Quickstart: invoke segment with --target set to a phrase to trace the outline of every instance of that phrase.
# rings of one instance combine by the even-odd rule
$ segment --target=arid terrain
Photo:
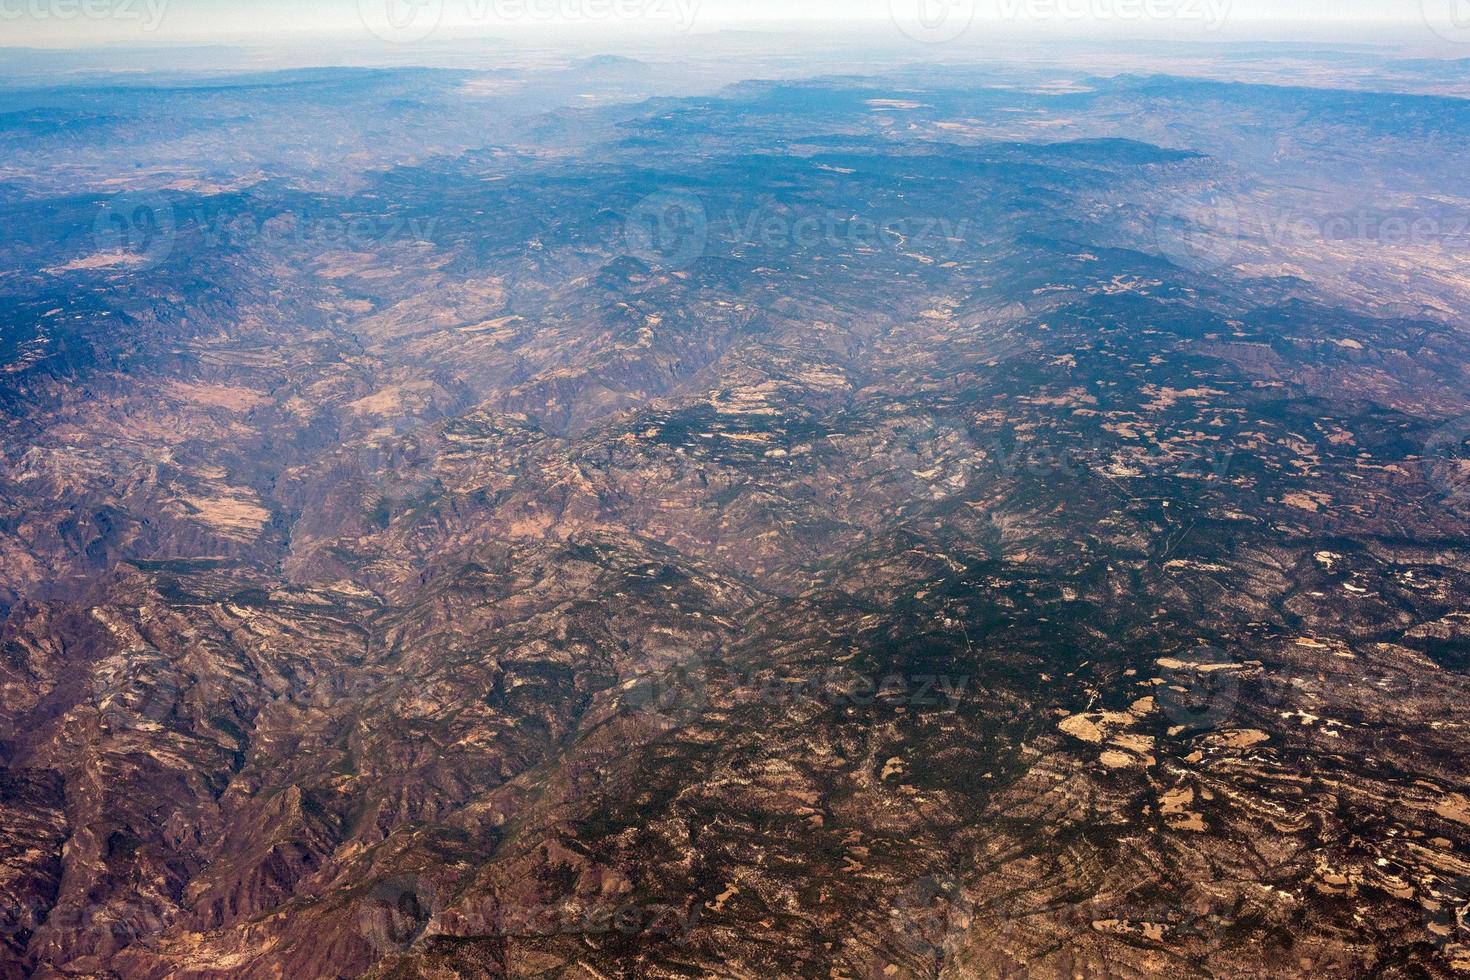
[[[748,63],[692,71],[622,57],[501,69],[326,69],[13,83],[0,116],[0,978],[529,978],[1447,977],[1470,972],[1470,293],[1470,94],[1439,66],[1383,59],[1346,79],[1335,56],[1300,53],[1274,74],[1258,53],[1174,74],[1008,65],[830,71]]]

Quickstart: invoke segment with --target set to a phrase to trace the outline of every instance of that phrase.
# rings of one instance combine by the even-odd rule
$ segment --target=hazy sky
[[[410,42],[434,26],[433,37],[468,29],[500,33],[549,25],[598,29],[705,30],[740,21],[823,20],[892,24],[895,8],[901,19],[917,22],[925,39],[942,36],[962,18],[979,23],[1000,19],[1040,27],[1127,29],[1131,25],[1156,26],[1169,23],[1179,26],[1255,23],[1265,20],[1397,21],[1423,24],[1425,5],[1470,4],[1470,0],[0,0],[0,46],[85,46],[114,43],[171,43],[205,38],[234,39],[252,35],[331,31]]]

